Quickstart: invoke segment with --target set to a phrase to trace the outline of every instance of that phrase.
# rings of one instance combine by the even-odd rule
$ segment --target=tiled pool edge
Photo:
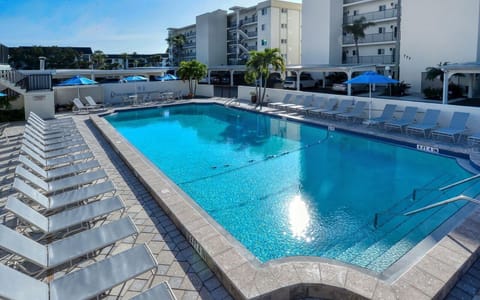
[[[316,258],[304,258],[281,260],[261,266],[245,254],[245,250],[229,240],[221,231],[210,223],[208,218],[195,207],[176,186],[169,181],[165,176],[122,137],[117,132],[105,119],[97,116],[91,116],[92,120],[109,142],[175,223],[233,296],[238,299],[269,298],[281,299],[293,296],[334,298],[332,297],[346,297],[382,299],[420,299],[441,298],[446,295],[461,273],[473,263],[480,247],[480,213],[478,209],[458,227],[445,237],[414,266],[391,285],[373,276],[362,272],[355,268]]]

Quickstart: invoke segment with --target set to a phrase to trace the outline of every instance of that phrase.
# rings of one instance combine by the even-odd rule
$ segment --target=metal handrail
[[[472,176],[468,178],[460,180],[451,184],[444,186],[438,189],[439,191],[443,191],[459,185],[470,181],[473,180],[480,178],[480,174],[479,174]]]
[[[408,212],[404,214],[404,216],[408,216],[412,215],[440,206],[448,204],[454,202],[462,200],[466,200],[473,203],[478,204],[480,205],[480,201],[476,199],[462,194],[436,203]]]
[[[457,186],[464,183],[480,178],[480,174],[479,174],[472,176],[455,182],[442,187],[436,188],[414,188],[412,192],[412,200],[416,200],[416,195],[417,191],[437,191],[437,190],[441,192],[445,191],[449,189]]]

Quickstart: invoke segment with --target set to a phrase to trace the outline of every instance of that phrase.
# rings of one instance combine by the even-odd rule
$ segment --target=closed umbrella
[[[372,84],[383,84],[398,83],[398,81],[394,79],[384,76],[373,71],[367,71],[360,75],[349,80],[344,82],[346,84],[369,84],[369,96],[370,100],[369,109],[369,121],[371,118],[371,112],[372,96],[371,92],[372,88]]]
[[[77,93],[79,99],[80,97],[80,86],[97,84],[99,83],[95,81],[85,77],[82,77],[78,75],[75,76],[62,82],[57,85],[60,86],[78,86]]]

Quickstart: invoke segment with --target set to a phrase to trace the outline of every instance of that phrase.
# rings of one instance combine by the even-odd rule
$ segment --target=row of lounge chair
[[[370,125],[376,125],[387,130],[398,130],[402,133],[413,135],[419,134],[426,138],[429,137],[437,138],[444,137],[448,138],[455,142],[459,141],[461,136],[465,133],[467,129],[466,125],[469,117],[469,113],[463,112],[454,112],[448,127],[440,128],[438,125],[438,120],[441,112],[437,109],[427,109],[424,114],[422,121],[414,122],[419,108],[412,106],[405,107],[402,115],[399,119],[395,119],[394,115],[397,109],[397,105],[393,104],[386,104],[383,110],[381,116],[373,118],[365,118],[365,111],[369,103],[362,101],[355,101],[351,99],[346,99],[339,101],[335,96],[327,100],[320,96],[315,96],[311,95],[307,96],[287,94],[282,102],[275,102],[267,104],[272,108],[309,115],[341,120],[364,121]],[[480,143],[480,133],[467,137],[473,143]]]
[[[2,256],[0,267],[0,282],[9,284],[0,284],[0,298],[13,299],[88,299],[96,297],[118,285],[149,271],[155,272],[158,264],[155,258],[146,244],[139,245],[112,256],[108,253],[106,258],[74,271],[65,270],[74,268],[104,249],[112,251],[112,245],[121,240],[138,235],[138,230],[129,215],[107,223],[106,220],[111,213],[124,210],[125,206],[120,197],[115,194],[115,187],[94,157],[71,118],[46,121],[31,113],[26,125],[14,180],[13,187],[17,193],[8,197],[5,209],[16,217],[17,223],[15,229],[0,224],[0,247],[10,255]],[[165,282],[139,295],[135,299],[176,299],[167,283]],[[40,279],[50,275],[57,275],[58,269],[67,273],[46,283]]]

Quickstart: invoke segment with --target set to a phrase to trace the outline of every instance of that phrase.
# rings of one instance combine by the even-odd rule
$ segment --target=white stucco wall
[[[333,0],[303,0],[302,4],[301,51],[301,64],[341,64],[342,24],[342,15],[343,11],[342,6],[343,1]]]
[[[223,10],[218,10],[216,11],[200,15],[196,17],[196,56],[199,61],[207,65],[214,66],[227,64],[227,13]]]
[[[449,105],[443,105],[439,103],[435,103],[417,102],[401,100],[376,98],[372,98],[371,107],[371,118],[380,116],[386,104],[397,104],[397,109],[395,114],[396,118],[400,118],[406,106],[413,106],[418,107],[418,112],[416,115],[416,121],[418,122],[422,120],[425,111],[429,108],[441,110],[441,112],[438,123],[440,127],[445,127],[449,126],[452,114],[457,111],[460,112],[468,112],[470,115],[467,124],[469,130],[466,134],[471,134],[480,132],[480,108],[476,107]],[[370,101],[370,98],[366,97],[351,96],[327,94],[306,92],[278,89],[267,89],[265,101],[272,102],[282,101],[286,94],[301,95],[307,96],[312,95],[323,97],[327,99],[335,96],[339,101],[343,99],[352,99],[356,101]],[[250,91],[254,91],[254,87],[244,86],[238,86],[238,99],[242,99],[246,100],[250,99]],[[368,118],[368,110],[364,110],[364,117]]]
[[[31,111],[32,111],[38,115],[42,118],[46,119],[55,118],[55,113],[54,92],[52,91],[45,92],[44,90],[40,92],[31,92],[27,93],[23,96],[25,108],[25,116],[27,119]]]
[[[463,0],[459,1],[443,0],[402,0],[400,55],[400,79],[412,84],[411,91],[421,93],[421,74],[427,67],[434,66],[441,62],[459,63],[464,62],[473,62],[477,60],[479,49],[479,30],[480,0]]]

